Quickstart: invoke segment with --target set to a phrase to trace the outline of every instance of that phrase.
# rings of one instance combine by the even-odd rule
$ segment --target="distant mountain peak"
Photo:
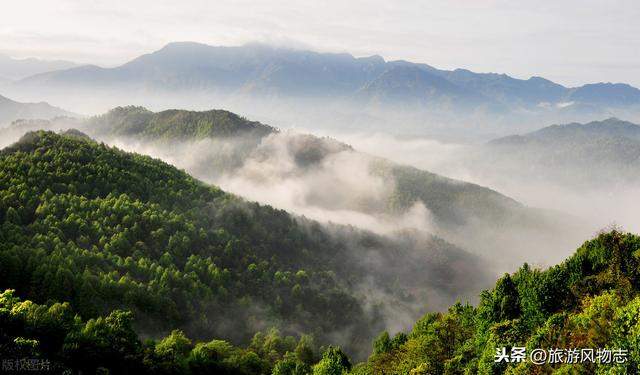
[[[600,82],[602,83],[587,84],[580,87],[571,89],[569,96],[570,100],[574,101],[616,106],[625,105],[632,105],[640,103],[640,90],[628,84],[622,83]]]
[[[9,124],[18,119],[48,119],[60,116],[73,116],[73,114],[57,107],[52,106],[46,102],[30,103],[21,103],[0,95],[0,125]]]
[[[177,91],[215,93],[231,98],[319,98],[340,101],[359,98],[373,87],[377,87],[377,105],[386,105],[385,96],[406,99],[418,105],[432,106],[433,100],[425,101],[425,84],[429,83],[431,94],[436,86],[438,93],[444,94],[436,102],[445,103],[443,111],[484,110],[518,113],[578,112],[605,113],[610,108],[640,106],[640,90],[627,84],[613,83],[596,83],[573,88],[568,88],[539,76],[522,79],[515,78],[503,73],[476,73],[467,69],[441,70],[426,64],[401,60],[387,61],[381,56],[356,57],[348,53],[327,53],[293,47],[276,46],[263,43],[250,43],[239,46],[215,46],[189,41],[167,43],[159,50],[138,57],[116,68],[78,67],[27,78],[15,84],[26,89],[73,90],[83,88],[89,90],[121,90],[126,93],[137,90],[147,94],[173,93]],[[385,88],[395,88],[397,92],[384,94],[380,91],[382,82]]]
[[[79,66],[79,64],[73,62],[62,60],[47,60],[35,58],[14,58],[0,53],[0,77],[12,80],[18,80],[30,76],[47,72],[61,70]]]
[[[575,122],[566,124],[556,124],[548,126],[532,132],[521,135],[514,135],[495,139],[489,142],[490,145],[521,145],[527,142],[535,142],[549,144],[560,142],[565,142],[569,140],[578,143],[586,139],[592,142],[596,139],[626,138],[640,140],[640,125],[613,117],[602,120],[580,123]]]

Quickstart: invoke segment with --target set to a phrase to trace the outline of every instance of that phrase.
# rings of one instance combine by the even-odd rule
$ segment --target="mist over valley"
[[[131,43],[124,63],[88,58],[97,37],[81,39],[88,51],[75,51],[79,61],[60,53],[79,41],[63,34],[51,35],[52,46],[37,57],[11,52],[28,50],[27,46],[0,47],[0,89],[0,358],[30,358],[49,362],[54,373],[305,375],[365,374],[636,373],[640,368],[637,334],[640,318],[640,237],[640,188],[640,89],[624,82],[553,80],[544,77],[552,58],[524,54],[542,67],[529,75],[482,72],[452,65],[432,66],[428,60],[388,58],[364,52],[328,52],[291,41],[218,45],[186,41],[168,43],[145,29]],[[628,361],[617,364],[496,362],[496,349],[517,348],[605,348],[627,349]],[[88,8],[69,6],[88,20],[110,7],[104,3]],[[480,45],[505,43],[499,32],[472,40]],[[38,40],[38,34],[17,33],[10,27],[0,32],[20,40]],[[364,34],[364,29],[334,24],[331,33]],[[396,17],[396,5],[386,4],[379,17]],[[287,24],[256,18],[255,24],[283,27]],[[480,55],[468,67],[487,66]],[[388,54],[414,44],[399,42]],[[112,13],[132,17],[127,6]],[[531,35],[550,35],[558,30],[539,30]],[[152,9],[174,9],[161,2]],[[514,65],[508,59],[494,66]]]

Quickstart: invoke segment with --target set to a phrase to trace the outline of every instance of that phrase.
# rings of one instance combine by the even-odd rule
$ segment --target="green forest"
[[[214,174],[237,168],[258,149],[262,140],[267,136],[281,133],[277,128],[255,121],[248,120],[234,113],[223,110],[194,111],[180,110],[169,110],[153,112],[143,107],[133,106],[115,107],[104,114],[82,120],[71,118],[60,118],[49,121],[34,120],[18,121],[11,127],[18,131],[52,128],[76,128],[96,139],[104,140],[108,143],[114,140],[133,140],[170,149],[181,142],[195,142],[203,140],[233,140],[232,146],[211,153],[216,157],[207,161]],[[408,208],[418,201],[422,201],[433,213],[436,219],[444,225],[458,227],[474,219],[492,223],[496,226],[505,225],[511,221],[523,222],[527,225],[540,225],[538,213],[491,189],[474,184],[455,180],[412,167],[398,164],[382,158],[371,157],[371,169],[373,174],[392,182],[395,187],[392,195],[384,204],[384,209],[390,212],[399,212]],[[327,156],[344,151],[358,153],[350,145],[328,138],[305,134],[296,134],[288,145],[298,167],[307,168],[321,163]]]
[[[620,374],[637,373],[640,369],[640,256],[640,237],[611,230],[585,243],[571,257],[561,264],[545,270],[534,269],[526,264],[513,274],[506,274],[498,280],[494,288],[483,292],[477,306],[459,303],[451,306],[447,312],[427,314],[417,321],[409,333],[400,333],[392,338],[385,331],[373,343],[372,354],[367,362],[355,366],[351,372],[361,374],[551,374]],[[517,363],[495,362],[497,348],[527,347],[527,351],[558,348],[627,350],[624,363],[550,363],[535,365],[528,361]]]
[[[15,289],[19,296],[41,304],[51,300],[68,301],[81,316],[94,317],[117,308],[126,308],[134,312],[140,332],[155,332],[179,327],[205,338],[216,332],[240,341],[249,339],[256,329],[285,321],[312,335],[339,329],[352,329],[356,338],[366,336],[363,331],[375,325],[375,314],[366,314],[346,288],[352,269],[336,276],[344,261],[344,246],[312,224],[306,226],[296,221],[285,212],[246,202],[200,182],[164,163],[144,156],[125,153],[77,136],[62,136],[47,132],[28,133],[20,142],[0,153],[0,218],[2,222],[0,287]],[[362,241],[376,242],[376,237],[363,235]]]
[[[143,107],[133,106],[117,107],[102,115],[93,117],[87,120],[84,126],[98,134],[104,134],[112,136],[135,136],[148,139],[165,141],[188,140],[193,140],[218,137],[227,137],[240,134],[261,137],[277,131],[276,129],[255,121],[250,121],[234,113],[223,110],[212,110],[200,112],[181,110],[168,110],[155,113]]]
[[[637,373],[640,367],[640,237],[612,229],[583,244],[574,255],[560,265],[544,270],[525,265],[499,279],[493,288],[482,293],[477,304],[456,303],[445,312],[425,314],[408,332],[384,332],[385,317],[380,306],[365,303],[354,287],[372,272],[361,261],[381,248],[390,249],[381,262],[390,269],[373,276],[376,283],[387,286],[397,302],[420,298],[391,277],[416,262],[413,258],[398,260],[408,244],[347,227],[336,227],[332,234],[316,223],[267,206],[251,203],[212,187],[157,159],[121,151],[90,139],[77,131],[63,134],[41,131],[26,134],[19,142],[0,151],[0,313],[0,360],[32,358],[56,373],[273,374],[402,374]],[[628,350],[626,363],[544,364],[494,362],[497,348],[604,348]],[[442,263],[425,271],[424,284],[457,290],[460,286],[450,284],[448,264],[462,266],[470,254],[434,237],[429,244]],[[480,269],[463,268],[470,283]]]

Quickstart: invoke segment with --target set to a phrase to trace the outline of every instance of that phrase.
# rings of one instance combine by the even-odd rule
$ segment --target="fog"
[[[350,291],[356,294],[369,315],[363,319],[383,318],[383,326],[371,326],[372,331],[386,329],[393,333],[408,329],[425,311],[442,311],[458,300],[476,302],[479,291],[492,285],[496,278],[484,260],[432,236],[438,234],[432,214],[423,202],[417,201],[399,210],[391,210],[387,204],[396,192],[395,181],[376,171],[377,157],[353,150],[350,146],[332,139],[315,137],[291,131],[273,133],[262,138],[246,137],[232,137],[221,139],[208,139],[192,142],[162,142],[105,135],[85,122],[61,119],[51,122],[18,122],[2,133],[2,146],[17,140],[26,131],[40,129],[60,131],[71,128],[78,128],[100,141],[127,151],[131,151],[161,159],[186,171],[198,178],[248,200],[268,204],[295,214],[302,225],[311,225],[310,219],[323,223],[323,230],[346,249],[344,259]],[[254,330],[263,329],[274,322],[255,322]],[[345,332],[327,333],[344,338],[343,343],[349,341]],[[359,348],[364,356],[370,350],[368,341],[365,347]],[[351,273],[369,276],[354,279]],[[296,327],[287,326],[286,331],[297,331]],[[216,331],[225,334],[230,330],[221,328]]]
[[[51,129],[75,127],[98,139],[125,150],[153,156],[185,170],[196,177],[249,200],[271,205],[320,222],[348,225],[386,235],[412,230],[438,236],[475,254],[491,260],[489,272],[496,274],[512,271],[524,262],[547,266],[557,263],[572,253],[581,242],[599,229],[615,222],[625,227],[633,221],[632,205],[620,198],[633,193],[607,198],[598,193],[569,191],[547,181],[539,185],[489,172],[483,159],[469,160],[484,143],[479,140],[464,143],[444,141],[432,138],[393,134],[376,131],[366,133],[332,127],[316,130],[316,125],[309,123],[285,124],[284,128],[296,128],[275,133],[261,139],[241,137],[183,142],[160,143],[147,140],[117,137],[96,133],[96,129],[83,128],[83,123],[63,121],[48,125]],[[379,157],[459,180],[475,183],[511,197],[529,207],[553,210],[548,212],[538,212],[525,207],[512,209],[507,197],[485,196],[488,192],[473,193],[470,199],[481,199],[493,209],[505,211],[507,217],[495,222],[475,208],[468,212],[460,209],[478,204],[463,197],[451,197],[451,202],[461,206],[435,216],[427,204],[442,204],[437,199],[425,203],[419,189],[448,189],[456,187],[456,181],[437,182],[433,187],[396,186],[398,177],[393,175],[395,164],[388,165]],[[3,146],[29,129],[22,126],[12,126],[4,135],[1,142]],[[392,205],[400,192],[418,188],[417,196],[408,197],[409,203],[399,206]],[[451,223],[448,216],[455,215],[462,216],[464,223]],[[333,138],[318,138],[304,133],[329,135]],[[387,126],[403,133],[401,126]],[[604,217],[603,210],[610,214]]]
[[[597,118],[617,117],[640,123],[640,109],[635,107],[627,108],[554,108],[539,107],[534,109],[511,108],[498,110],[478,108],[468,110],[414,106],[399,103],[357,102],[354,97],[298,96],[292,97],[279,93],[248,93],[241,90],[232,92],[209,89],[171,89],[130,85],[121,82],[113,87],[99,84],[89,89],[79,86],[59,87],[46,85],[33,87],[22,83],[1,87],[1,94],[19,102],[45,102],[83,116],[98,115],[118,106],[134,105],[143,106],[154,111],[173,109],[198,110],[225,109],[251,119],[284,129],[293,129],[314,134],[328,133],[349,134],[389,134],[399,137],[417,137],[464,144],[482,142],[495,138],[534,130],[554,123],[587,122]]]
[[[250,200],[264,203],[323,222],[351,225],[383,234],[389,234],[402,229],[414,229],[430,232],[430,214],[424,205],[418,202],[401,215],[387,215],[379,213],[385,210],[384,203],[394,191],[394,182],[371,173],[371,156],[355,152],[336,143],[328,141],[322,144],[330,147],[327,155],[318,160],[313,160],[316,156],[311,156],[311,160],[295,160],[306,147],[322,147],[314,144],[318,140],[290,132],[271,135],[262,140],[259,146],[242,166],[234,170],[220,172],[212,168],[203,170],[203,157],[214,159],[209,150],[231,150],[230,144],[239,144],[239,140],[227,140],[223,142],[203,141],[196,143],[195,152],[191,145],[182,145],[182,151],[177,154],[148,149],[149,153],[195,173],[197,177]],[[138,150],[128,146],[125,142],[117,141],[113,143],[125,149]]]
[[[395,132],[365,131],[358,127],[322,126],[309,122],[294,123],[294,115],[290,122],[263,121],[284,129],[265,136],[239,136],[193,141],[165,141],[134,137],[115,136],[82,120],[60,119],[50,122],[18,122],[0,130],[0,147],[16,141],[26,131],[38,129],[59,130],[77,128],[98,140],[125,150],[152,156],[183,169],[195,177],[243,198],[292,212],[304,224],[311,220],[322,223],[324,230],[348,249],[352,263],[372,275],[350,286],[370,313],[384,315],[384,329],[394,332],[408,329],[424,312],[442,310],[457,300],[476,302],[476,297],[481,290],[490,287],[501,273],[515,271],[524,261],[536,267],[548,267],[570,256],[582,242],[614,223],[629,231],[640,231],[638,194],[640,187],[631,183],[583,187],[569,186],[563,182],[585,174],[577,168],[563,170],[567,178],[557,179],[530,175],[517,160],[497,160],[495,155],[488,156],[483,136],[462,137],[416,136],[399,124],[386,124]],[[364,247],[352,238],[360,238],[362,230],[381,236],[374,247]],[[445,180],[404,166],[411,166],[457,180]],[[262,329],[274,322],[255,322],[255,329]],[[348,332],[329,333],[346,341]],[[525,170],[521,173],[510,173],[506,166]],[[271,118],[279,118],[280,114],[273,112]],[[479,184],[474,187],[461,181]],[[432,128],[434,134],[443,130]]]
[[[362,153],[334,140],[309,136],[290,131],[268,135],[257,143],[240,138],[160,145],[119,138],[107,142],[120,148],[153,156],[184,169],[196,177],[249,200],[271,205],[305,217],[325,223],[349,225],[384,235],[410,230],[438,236],[475,254],[491,259],[490,272],[497,274],[512,270],[525,262],[544,265],[553,264],[572,252],[585,233],[576,222],[567,222],[565,228],[557,227],[564,216],[516,208],[512,214],[501,198],[486,198],[489,204],[505,211],[507,216],[501,224],[484,222],[485,218],[471,210],[462,224],[450,223],[449,210],[436,218],[419,196],[411,198],[408,205],[394,207],[392,202],[407,189],[423,189],[427,187],[397,186],[397,177],[393,177],[394,165],[380,167],[381,160],[369,153]],[[397,151],[415,149],[417,154],[409,157],[419,160],[420,145],[412,141],[397,141]],[[373,142],[369,152],[386,149],[384,143]],[[448,185],[456,186],[456,181],[447,181],[431,189],[446,189]],[[434,150],[433,154],[444,160],[450,160],[445,153]],[[456,154],[457,145],[449,150],[451,156]],[[428,157],[429,152],[422,152],[422,158]],[[562,232],[564,238],[553,238]],[[439,144],[436,140],[428,143]],[[542,247],[535,250],[531,246]]]
[[[426,138],[406,138],[380,133],[373,134],[328,132],[326,133],[344,140],[360,150],[378,155],[400,163],[410,165],[456,179],[471,182],[494,189],[529,206],[566,212],[583,220],[591,231],[595,231],[615,224],[628,231],[640,232],[640,202],[637,198],[640,193],[640,185],[633,182],[611,181],[600,181],[603,177],[579,165],[572,165],[559,171],[561,175],[555,178],[545,175],[529,173],[529,166],[519,161],[515,161],[503,155],[497,161],[495,155],[488,155],[484,153],[485,144],[481,142],[469,143],[455,143]],[[625,167],[620,165],[604,166],[614,172]],[[553,169],[554,165],[549,165],[549,170]]]

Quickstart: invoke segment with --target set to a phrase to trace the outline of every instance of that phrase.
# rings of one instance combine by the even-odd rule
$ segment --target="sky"
[[[444,69],[464,68],[479,72],[505,73],[520,78],[540,76],[571,86],[592,82],[626,82],[640,88],[640,1],[634,0],[440,0],[433,1],[329,0],[322,1],[292,0],[250,1],[244,0],[127,0],[31,0],[4,1],[0,15],[0,52],[15,57],[35,57],[49,59],[61,59],[113,67],[144,53],[151,52],[172,41],[193,41],[216,45],[237,45],[249,42],[264,42],[284,46],[331,52],[348,52],[358,56],[377,54],[389,60],[400,59],[425,63]]]

